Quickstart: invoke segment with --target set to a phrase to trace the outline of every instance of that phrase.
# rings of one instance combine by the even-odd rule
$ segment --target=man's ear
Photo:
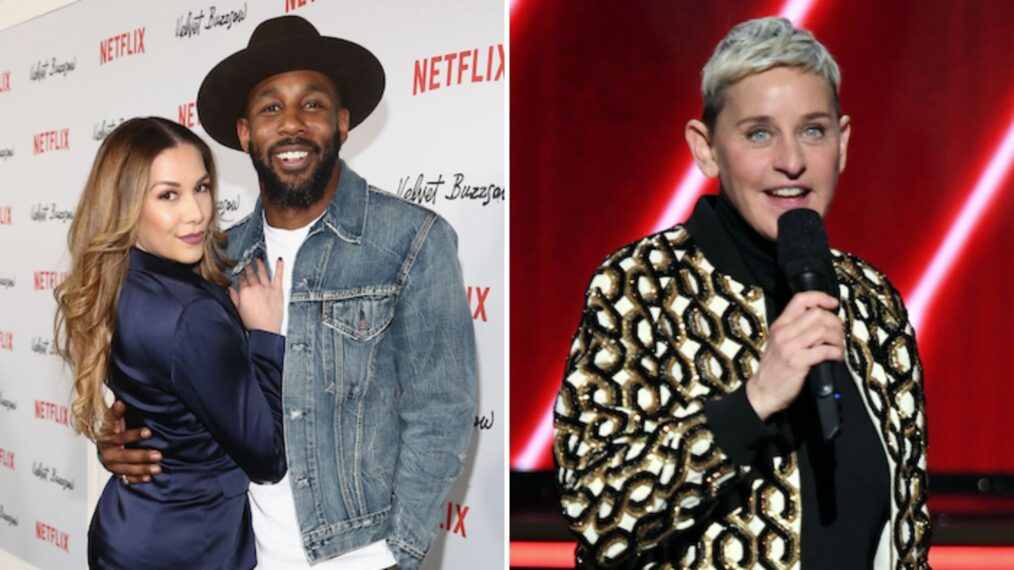
[[[236,123],[237,135],[242,148],[244,152],[249,152],[249,141],[250,135],[249,122],[246,117],[240,117]]]
[[[349,112],[347,108],[341,108],[338,113],[337,120],[337,127],[340,134],[340,139],[343,144],[345,143],[348,136],[349,126]]]
[[[685,137],[687,144],[700,171],[708,178],[716,178],[719,173],[718,163],[710,139],[710,133],[706,125],[701,121],[694,119],[687,122],[685,129]]]

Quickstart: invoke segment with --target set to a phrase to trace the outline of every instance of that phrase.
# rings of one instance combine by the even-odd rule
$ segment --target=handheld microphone
[[[837,299],[838,287],[826,234],[820,217],[815,211],[801,208],[788,211],[779,217],[776,249],[779,268],[786,278],[792,294],[807,291],[822,291]],[[807,380],[810,391],[815,401],[823,440],[828,443],[837,436],[841,429],[840,409],[838,399],[840,395],[835,387],[833,363],[825,360],[811,368]]]

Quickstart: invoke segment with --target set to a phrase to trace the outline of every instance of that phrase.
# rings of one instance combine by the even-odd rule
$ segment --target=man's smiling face
[[[273,75],[251,89],[245,116],[237,120],[237,132],[243,149],[250,154],[267,200],[282,208],[305,209],[320,200],[336,171],[339,148],[347,138],[349,119],[348,111],[342,108],[337,88],[328,77],[316,71],[300,70]]]

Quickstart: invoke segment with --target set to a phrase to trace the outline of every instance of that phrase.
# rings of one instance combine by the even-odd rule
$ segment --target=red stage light
[[[653,228],[652,233],[665,229],[685,219],[693,205],[701,194],[707,180],[700,172],[692,161],[681,182],[676,188],[672,198]],[[536,470],[544,464],[546,452],[552,438],[553,420],[553,403],[549,404],[534,432],[530,436],[522,451],[511,460],[512,468],[523,471]],[[816,3],[816,0],[788,0],[778,12],[779,16],[789,19],[797,25],[802,25]],[[521,0],[511,0],[511,13]],[[554,377],[548,385],[558,382]]]
[[[574,554],[575,542],[512,542],[510,544],[510,568],[574,568]]]
[[[955,219],[938,249],[915,289],[906,300],[910,321],[916,330],[920,329],[929,306],[937,290],[967,242],[979,219],[999,190],[1014,161],[1014,120],[1012,120],[1003,139],[976,183],[964,205]]]
[[[1014,547],[1008,546],[932,546],[929,556],[929,565],[937,570],[1008,570],[1014,567]],[[574,568],[574,542],[517,542],[511,541],[510,546],[510,568]]]

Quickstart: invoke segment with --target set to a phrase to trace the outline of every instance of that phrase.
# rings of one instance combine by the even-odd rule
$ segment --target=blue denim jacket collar
[[[334,233],[336,237],[348,243],[359,245],[365,231],[369,202],[369,188],[367,182],[353,170],[348,168],[344,160],[339,160],[340,174],[338,187],[323,216],[310,229],[311,235],[325,229]],[[265,255],[266,249],[263,235],[264,217],[263,198],[259,196],[239,239],[239,243],[249,243],[231,272],[232,276],[237,276],[255,257]]]

